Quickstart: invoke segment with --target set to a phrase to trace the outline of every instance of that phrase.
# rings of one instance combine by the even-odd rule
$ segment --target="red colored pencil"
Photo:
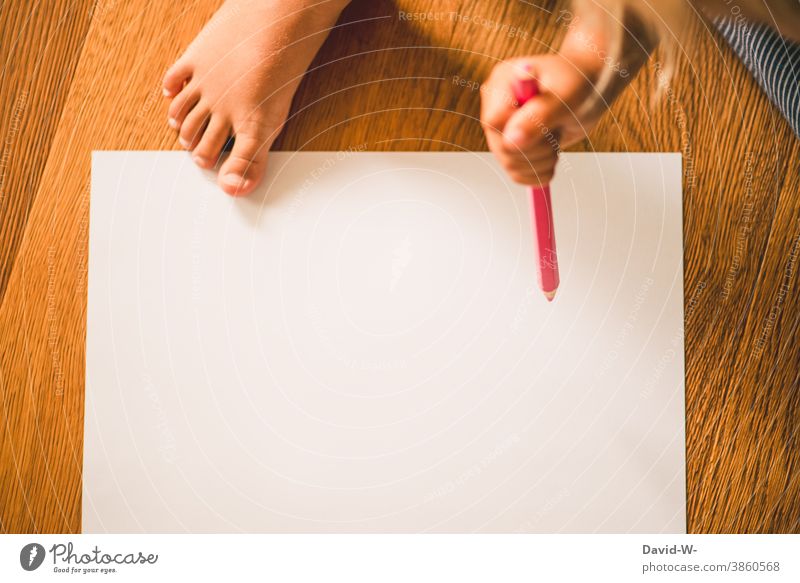
[[[549,184],[538,187],[529,187],[533,228],[535,253],[538,261],[538,268],[537,272],[539,286],[548,301],[552,301],[560,284],[550,189]],[[520,107],[539,93],[537,81],[533,77],[524,79],[518,79],[514,87],[515,98]]]

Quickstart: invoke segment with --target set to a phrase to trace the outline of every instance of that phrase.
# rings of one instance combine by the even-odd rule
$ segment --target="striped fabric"
[[[714,23],[750,71],[769,98],[779,109],[790,124],[796,134],[800,137],[800,45],[787,40],[774,30],[766,25],[754,25],[740,20],[716,19]]]

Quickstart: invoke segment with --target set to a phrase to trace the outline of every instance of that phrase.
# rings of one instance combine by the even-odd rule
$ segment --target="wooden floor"
[[[54,0],[50,2],[5,2],[0,13],[0,150],[0,530],[8,532],[74,532],[80,529],[88,217],[91,150],[103,149],[178,149],[174,133],[167,128],[159,81],[163,73],[215,10],[218,0],[175,1]],[[687,396],[688,525],[691,532],[800,532],[800,332],[799,255],[800,239],[800,143],[725,46],[699,19],[692,26],[671,85],[659,102],[651,104],[654,66],[643,73],[581,148],[603,151],[683,151],[685,172],[684,208]],[[477,120],[479,96],[452,83],[453,76],[479,81],[504,57],[551,50],[564,31],[555,19],[561,3],[531,4],[520,0],[464,2],[453,0],[356,0],[327,43],[297,96],[294,115],[277,147],[281,149],[344,149],[365,144],[372,150],[486,149]],[[398,17],[398,11],[445,14],[434,22],[411,22]],[[480,18],[518,27],[514,34],[481,22]]]

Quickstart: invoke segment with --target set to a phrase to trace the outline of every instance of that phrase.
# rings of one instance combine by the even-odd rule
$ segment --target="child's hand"
[[[481,120],[489,147],[515,182],[531,185],[546,185],[553,177],[559,150],[583,139],[596,123],[606,108],[602,99],[590,110],[585,107],[588,98],[595,97],[593,83],[599,74],[598,67],[580,67],[572,60],[560,55],[545,55],[511,60],[496,66],[481,90],[482,96]],[[540,94],[519,108],[514,96],[514,81],[532,76],[538,81]]]

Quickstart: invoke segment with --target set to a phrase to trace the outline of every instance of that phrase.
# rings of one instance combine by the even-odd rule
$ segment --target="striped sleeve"
[[[789,122],[796,135],[800,136],[800,44],[794,43],[786,39],[769,26],[760,24],[756,25],[744,21],[719,18],[713,21],[715,25],[741,59],[769,98],[774,103]]]

